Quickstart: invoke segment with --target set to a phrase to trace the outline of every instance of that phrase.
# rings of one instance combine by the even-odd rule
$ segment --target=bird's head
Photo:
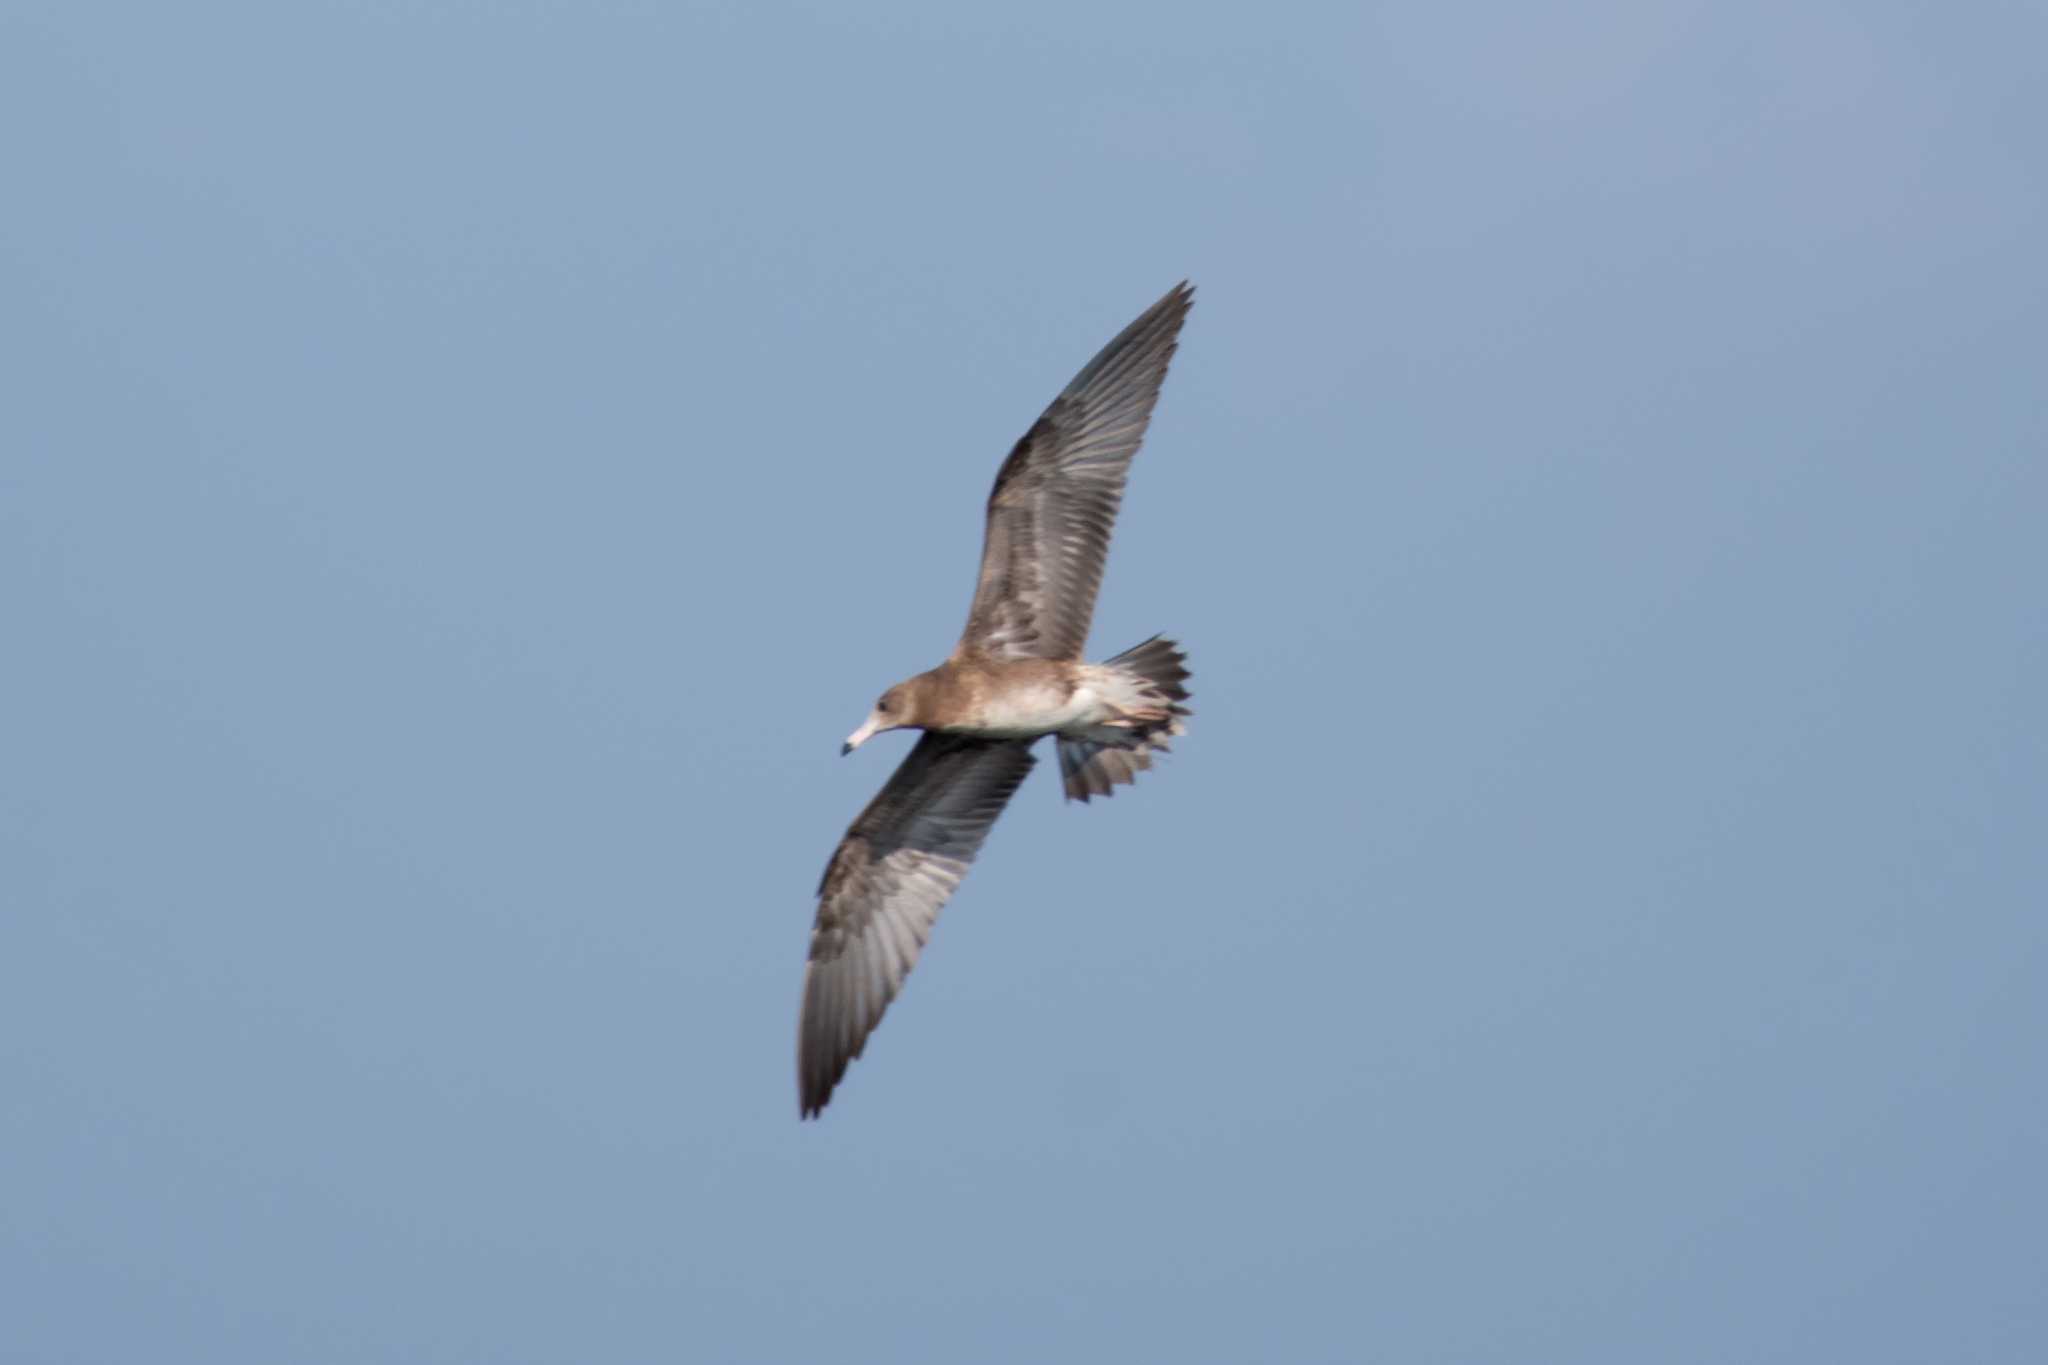
[[[890,730],[916,725],[916,705],[919,679],[913,679],[890,688],[879,698],[867,719],[844,743],[841,754],[849,754],[874,735]]]

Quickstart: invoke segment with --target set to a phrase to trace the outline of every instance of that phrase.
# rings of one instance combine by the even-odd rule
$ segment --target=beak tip
[[[849,741],[842,744],[841,753],[842,756],[850,755],[856,747],[852,742]]]

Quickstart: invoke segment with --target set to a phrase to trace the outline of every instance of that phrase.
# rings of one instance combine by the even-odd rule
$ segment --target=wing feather
[[[968,624],[955,651],[955,657],[1079,659],[1085,645],[1130,462],[1139,449],[1192,299],[1192,287],[1183,281],[1125,329],[1076,375],[1013,449],[1000,470],[988,501],[984,553]]]
[[[912,969],[939,913],[971,865],[994,822],[1035,762],[1028,740],[994,740],[927,732],[880,792],[847,831],[823,874],[804,987],[799,1033],[799,1102],[805,1118],[819,1113]]]

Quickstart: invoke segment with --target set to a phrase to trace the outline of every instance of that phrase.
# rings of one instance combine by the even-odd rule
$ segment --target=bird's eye
[[[891,709],[890,702],[885,698],[878,701],[876,709],[880,714],[888,714]]]

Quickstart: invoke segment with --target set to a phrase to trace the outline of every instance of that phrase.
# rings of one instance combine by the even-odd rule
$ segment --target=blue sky
[[[2044,17],[2034,6],[1583,4],[1559,6],[58,4],[19,0],[0,14],[0,359],[10,380],[0,412],[0,1264],[10,1361],[2038,1360],[2048,1008],[2048,683]],[[796,1121],[794,1014],[818,868],[909,740],[836,754],[881,687],[942,657],[965,616],[987,486],[1011,441],[1099,344],[1184,275],[1200,292],[1112,548],[1095,653],[1165,630],[1190,649],[1198,714],[1172,760],[1109,803],[1065,807],[1043,771],[1017,796],[901,998],[820,1124]]]

